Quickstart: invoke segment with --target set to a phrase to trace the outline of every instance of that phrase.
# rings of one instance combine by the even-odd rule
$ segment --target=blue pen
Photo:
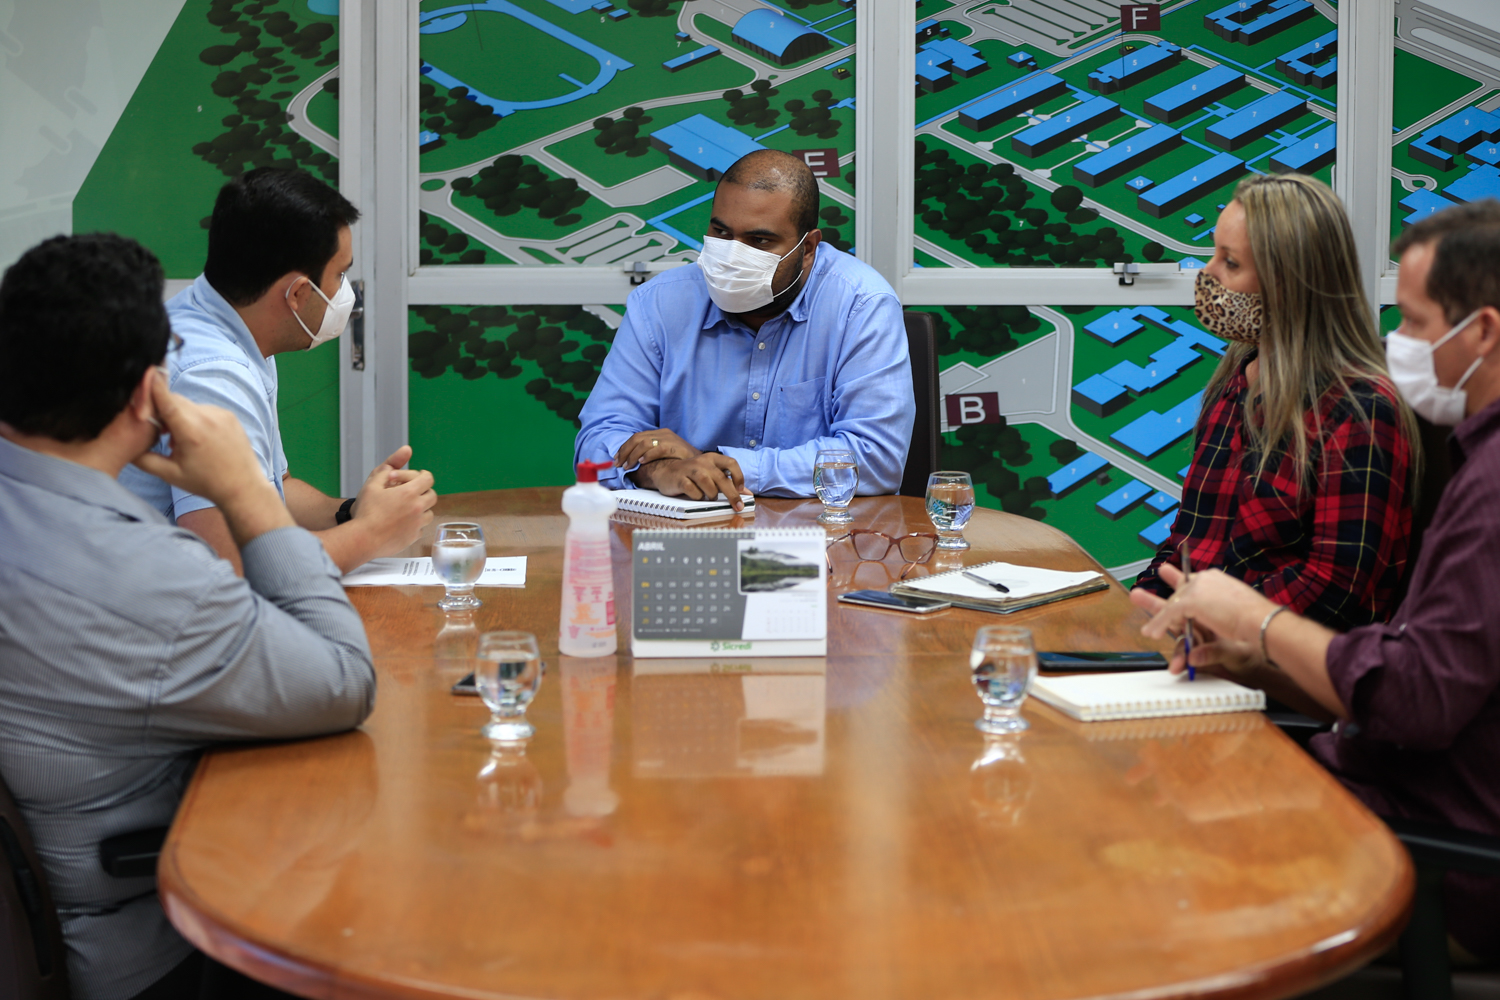
[[[1185,658],[1188,662],[1187,669],[1188,681],[1194,681],[1196,672],[1190,661],[1193,643],[1192,619],[1185,619],[1183,637]],[[1186,539],[1179,545],[1179,553],[1183,576],[1183,584],[1190,582],[1192,573],[1189,543]]]

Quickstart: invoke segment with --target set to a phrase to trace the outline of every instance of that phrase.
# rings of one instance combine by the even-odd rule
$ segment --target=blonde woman
[[[1407,561],[1417,431],[1413,415],[1390,381],[1373,316],[1361,292],[1356,254],[1344,208],[1328,186],[1303,175],[1259,175],[1243,181],[1217,221],[1214,258],[1198,275],[1195,312],[1207,330],[1231,342],[1204,393],[1195,449],[1172,533],[1135,586],[1166,599],[1173,592],[1157,575],[1163,562],[1179,567],[1179,547],[1186,541],[1194,569],[1218,568],[1254,587],[1273,601],[1340,631],[1384,620],[1394,611]]]

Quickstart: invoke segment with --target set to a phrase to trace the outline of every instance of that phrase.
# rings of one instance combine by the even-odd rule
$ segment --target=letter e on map
[[[1160,31],[1160,10],[1156,4],[1136,3],[1138,4],[1120,4],[1121,30],[1125,32],[1138,31]]]
[[[816,178],[832,177],[836,178],[841,176],[839,160],[839,151],[835,148],[796,150],[791,154],[803,159]]]
[[[990,424],[999,423],[1001,417],[997,392],[982,392],[970,394],[950,394],[945,397],[947,423],[951,427],[973,424]]]

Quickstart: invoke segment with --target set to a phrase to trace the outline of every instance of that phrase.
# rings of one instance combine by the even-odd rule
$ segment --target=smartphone
[[[896,595],[883,591],[868,589],[838,595],[838,602],[920,614],[927,614],[951,607],[951,602],[939,599]]]
[[[474,673],[471,672],[455,683],[451,689],[451,693],[457,695],[470,695],[477,696],[478,694]]]
[[[1038,665],[1041,670],[1065,672],[1102,671],[1121,672],[1166,669],[1167,660],[1159,653],[1143,651],[1099,652],[1070,651],[1066,652],[1037,652]]]

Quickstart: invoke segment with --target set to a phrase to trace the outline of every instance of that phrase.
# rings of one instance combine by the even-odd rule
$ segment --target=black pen
[[[963,570],[962,576],[973,581],[992,587],[1003,593],[1010,593],[1009,588],[1002,584],[988,580],[968,570]]]

